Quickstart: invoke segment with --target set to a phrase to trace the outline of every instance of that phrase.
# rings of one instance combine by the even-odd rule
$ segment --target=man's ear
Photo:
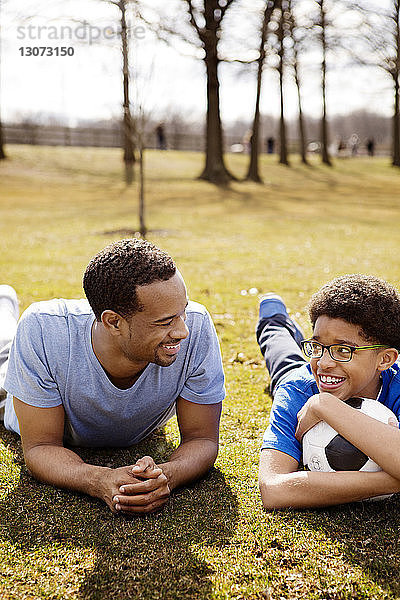
[[[378,367],[378,371],[382,371],[386,370],[391,367],[398,358],[399,352],[394,348],[388,348],[380,351],[380,361]]]
[[[101,316],[101,321],[106,330],[112,335],[121,335],[121,326],[124,319],[117,313],[111,310],[104,310]]]

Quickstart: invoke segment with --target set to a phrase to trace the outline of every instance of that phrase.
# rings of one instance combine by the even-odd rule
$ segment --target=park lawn
[[[343,273],[360,272],[378,275],[400,285],[400,193],[400,172],[389,166],[387,158],[341,160],[330,170],[314,159],[312,167],[303,167],[294,158],[292,168],[277,165],[275,157],[261,157],[264,185],[236,182],[224,190],[194,179],[202,167],[201,154],[149,151],[146,155],[148,237],[173,255],[187,281],[190,297],[205,304],[213,316],[221,343],[227,382],[227,395],[221,425],[221,450],[214,470],[202,481],[174,493],[168,506],[161,514],[131,519],[113,516],[101,501],[44,486],[31,478],[24,467],[19,439],[0,426],[0,599],[83,599],[87,600],[164,599],[324,599],[331,600],[400,598],[399,569],[400,502],[397,496],[383,502],[357,504],[320,510],[264,512],[261,507],[257,483],[258,450],[271,405],[266,372],[254,337],[258,294],[272,289],[282,295],[307,334],[310,330],[306,307],[309,296],[326,280]],[[0,164],[0,281],[12,284],[19,294],[22,309],[42,298],[82,296],[81,273],[91,256],[109,242],[127,236],[138,228],[136,183],[128,191],[121,180],[120,151],[111,149],[13,147],[8,148],[10,159]],[[179,441],[175,421],[138,446],[124,450],[80,451],[87,461],[112,467],[131,463],[146,452],[161,461]],[[239,177],[246,171],[246,156],[228,156],[228,165]]]

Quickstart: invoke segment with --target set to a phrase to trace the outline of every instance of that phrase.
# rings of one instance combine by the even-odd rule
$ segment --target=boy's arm
[[[377,463],[385,472],[400,481],[400,429],[392,424],[385,424],[353,408],[331,394],[327,393],[321,393],[312,396],[298,413],[298,424],[295,437],[300,441],[303,436],[313,425],[322,420],[326,422],[342,436]]]
[[[357,471],[331,472],[327,473],[303,471],[297,471],[298,463],[294,458],[277,450],[266,449],[261,451],[259,477],[259,483],[263,506],[267,509],[320,507],[357,501],[374,496],[392,493],[400,492],[400,482],[383,471],[371,473]]]

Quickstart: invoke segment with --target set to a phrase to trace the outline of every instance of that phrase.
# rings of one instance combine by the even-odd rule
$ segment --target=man
[[[91,260],[85,272],[83,285],[88,300],[53,300],[33,304],[21,317],[10,355],[5,387],[8,392],[4,426],[21,434],[26,464],[35,478],[52,485],[85,493],[103,499],[113,512],[148,513],[160,509],[167,503],[171,490],[203,476],[213,466],[218,450],[218,435],[221,404],[224,397],[224,380],[220,351],[214,327],[206,310],[200,304],[188,302],[185,284],[171,257],[148,242],[137,240],[123,240],[107,247]],[[140,441],[174,414],[175,409],[182,440],[167,462],[157,465],[151,457],[143,457],[134,465],[113,469],[87,464],[64,444],[94,447],[111,446],[129,446]]]

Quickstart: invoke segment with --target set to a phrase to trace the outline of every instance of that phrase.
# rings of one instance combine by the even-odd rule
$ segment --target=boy
[[[274,294],[265,295],[260,304],[260,314],[256,336],[271,376],[271,391],[274,398],[269,425],[264,435],[260,460],[259,482],[263,506],[268,509],[290,507],[300,508],[332,505],[356,501],[371,497],[400,491],[400,432],[396,423],[383,424],[344,403],[349,397],[364,397],[376,399],[384,404],[400,418],[400,367],[396,362],[400,348],[400,295],[389,283],[375,277],[355,274],[339,277],[323,286],[311,299],[309,309],[313,332],[310,340],[302,341],[304,336],[297,325],[289,316],[282,299]],[[337,432],[371,458],[383,469],[378,472],[319,472],[297,471],[301,460],[301,440],[303,435],[318,422],[323,420],[332,426]],[[301,344],[311,363],[306,365],[300,350]]]

